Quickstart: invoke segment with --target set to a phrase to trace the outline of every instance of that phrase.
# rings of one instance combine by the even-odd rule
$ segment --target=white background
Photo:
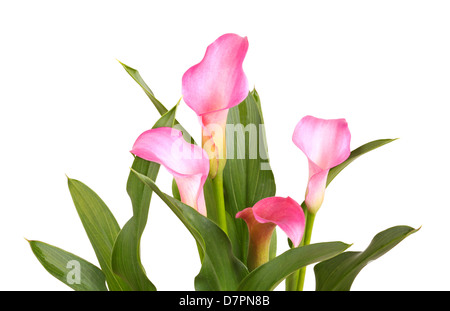
[[[368,265],[355,280],[352,290],[450,290],[448,227],[450,216],[448,192],[449,128],[447,107],[450,102],[450,3],[446,1],[410,1],[164,1],[61,1],[2,1],[0,5],[0,139],[0,246],[1,290],[71,290],[47,273],[33,255],[25,239],[37,239],[63,248],[97,264],[95,256],[76,213],[67,186],[66,174],[87,184],[107,203],[121,226],[131,217],[131,204],[124,188],[132,161],[129,150],[139,134],[151,127],[159,116],[142,90],[126,73],[117,60],[137,69],[162,103],[170,108],[181,98],[181,76],[188,68],[201,60],[207,45],[224,33],[233,32],[248,38],[250,44],[244,67],[251,86],[255,86],[261,97],[271,161],[277,184],[277,194],[302,201],[307,179],[307,160],[290,140],[296,123],[306,114],[324,118],[347,118],[352,135],[352,149],[372,140],[396,137],[400,139],[360,158],[339,175],[327,190],[324,203],[316,218],[312,242],[339,241],[354,243],[350,250],[363,250],[375,234],[392,226],[403,224],[421,229],[378,260]],[[142,260],[150,278],[159,290],[193,290],[193,280],[200,268],[195,241],[168,208],[154,195],[148,224],[142,240]],[[195,115],[182,101],[177,118],[198,139],[201,130]],[[165,192],[170,192],[171,176],[161,168],[157,183]],[[314,290],[314,274],[310,266],[307,276],[306,290]],[[279,252],[287,249],[286,236],[279,230]]]

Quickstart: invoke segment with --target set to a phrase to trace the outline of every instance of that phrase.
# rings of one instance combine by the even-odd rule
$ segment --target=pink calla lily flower
[[[328,173],[331,168],[344,162],[350,156],[350,145],[351,135],[347,123],[345,119],[332,119],[328,120],[316,118],[311,116],[306,116],[300,120],[294,131],[293,137],[293,141],[296,146],[302,150],[308,159],[309,167],[309,177],[305,199],[308,211],[314,214],[318,211],[322,204],[324,197]]]
[[[253,207],[244,209],[236,214],[236,218],[241,218],[246,222],[249,230],[249,235],[250,239],[249,243],[248,266],[252,270],[264,263],[268,261],[270,242],[273,231],[277,225],[283,230],[297,248],[302,239],[305,227],[305,216],[301,207],[296,201],[289,197],[285,198],[281,197],[268,197],[257,202]]]
[[[135,155],[146,160],[158,163],[162,165],[173,175],[179,190],[181,201],[186,204],[192,207],[205,216],[206,216],[206,207],[204,198],[203,187],[208,176],[209,168],[209,161],[206,152],[199,146],[190,144],[184,140],[183,136],[181,131],[168,127],[162,127],[149,130],[141,134],[137,139],[131,151]]]
[[[188,69],[182,77],[182,94],[185,102],[199,117],[202,128],[202,144],[210,159],[210,176],[214,178],[218,170],[223,170],[226,159],[225,131],[228,109],[239,104],[247,97],[249,90],[247,78],[243,70],[242,65],[248,49],[248,41],[246,37],[241,37],[235,34],[225,34],[209,45],[201,62]]]

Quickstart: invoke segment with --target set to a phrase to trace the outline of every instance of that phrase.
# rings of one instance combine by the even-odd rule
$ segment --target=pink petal
[[[293,141],[305,154],[309,160],[323,170],[329,169],[341,163],[347,159],[350,154],[350,142],[351,136],[345,119],[333,119],[329,120],[321,119],[310,116],[306,116],[298,123],[294,131],[293,137]]]
[[[149,130],[141,134],[136,141],[131,151],[133,154],[146,160],[158,163],[162,165],[173,175],[178,186],[182,202],[191,206],[206,216],[206,211],[203,194],[203,186],[209,173],[209,161],[206,153],[201,147],[187,143],[184,139],[181,131],[168,127],[162,127]]]
[[[244,220],[247,224],[251,236],[250,238],[258,242],[264,242],[261,240],[270,240],[273,230],[276,226],[276,224],[269,222],[263,223],[258,221],[255,216],[253,208],[246,208],[236,214],[236,218],[240,218]]]
[[[295,246],[299,245],[303,236],[305,225],[305,218],[304,213],[300,205],[296,201],[289,197],[285,198],[279,197],[268,197],[257,202],[252,209],[248,208],[240,212],[235,216],[238,218],[243,218],[247,223],[250,230],[250,226],[256,226],[259,224],[271,224],[278,225],[286,234],[291,240]],[[250,219],[253,214],[254,220]],[[248,214],[252,211],[252,215]]]
[[[305,224],[305,218],[304,213],[300,205],[296,201],[289,197],[285,198],[279,197],[270,197],[261,200],[254,205],[253,210],[256,220],[261,223],[266,223],[271,222],[279,226],[291,240],[295,246],[299,245],[303,236]]]
[[[220,37],[207,48],[205,55],[201,62],[187,70],[182,78],[182,92],[183,98],[187,105],[196,112],[199,116],[216,111],[230,108],[238,104],[245,99],[249,92],[248,82],[242,67],[243,62],[248,49],[248,41],[246,37],[241,37],[235,34],[225,34]]]

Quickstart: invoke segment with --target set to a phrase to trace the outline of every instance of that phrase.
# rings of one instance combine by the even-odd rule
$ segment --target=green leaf
[[[336,176],[345,168],[351,163],[362,155],[380,147],[394,141],[398,139],[381,139],[379,140],[372,141],[361,146],[353,150],[350,154],[346,161],[330,169],[328,174],[326,188]],[[307,209],[305,202],[303,201],[301,205],[304,211]],[[292,243],[288,239],[289,246],[292,247]]]
[[[227,124],[226,140],[227,148],[227,162],[224,171],[224,181],[226,209],[231,216],[235,224],[237,239],[233,240],[233,250],[238,258],[244,262],[246,262],[248,243],[248,230],[244,220],[235,218],[236,213],[248,207],[252,207],[255,203],[264,198],[274,196],[276,192],[276,187],[273,173],[270,167],[267,150],[267,144],[265,135],[264,124],[259,96],[254,89],[243,102],[229,110]],[[276,245],[272,245],[272,251],[276,249]]]
[[[71,195],[78,214],[99,262],[101,268],[106,278],[107,283],[110,290],[115,291],[130,290],[131,288],[118,276],[113,273],[111,266],[111,258],[113,246],[120,229],[119,225],[110,210],[97,194],[87,186],[78,180],[68,178],[68,184]]]
[[[396,140],[397,139],[379,139],[381,140],[376,140],[365,144],[353,150],[347,160],[340,164],[330,169],[327,180],[327,185],[346,167],[352,162],[359,157],[364,154],[377,148]]]
[[[146,186],[150,187],[167,205],[181,221],[196,240],[197,244],[202,249],[202,266],[200,271],[195,280],[195,286],[196,290],[235,290],[242,279],[247,275],[248,271],[244,264],[233,255],[230,241],[225,233],[212,221],[205,217],[189,206],[162,192],[150,178],[137,172],[132,170]]]
[[[119,62],[133,79],[139,84],[145,93],[149,98],[152,102],[160,114],[163,115],[168,111],[156,98],[151,90],[142,78],[138,70],[134,69],[119,61]]]
[[[38,241],[31,240],[33,241],[28,241],[33,252],[39,261],[48,272],[56,278],[76,291],[107,291],[105,283],[105,276],[101,270],[94,265],[83,259],[71,253],[51,245]]]
[[[316,282],[316,291],[349,291],[354,280],[360,271],[370,262],[380,257],[390,250],[408,236],[420,230],[405,226],[397,226],[388,229],[377,234],[364,252],[346,252],[339,255],[326,261],[321,262],[314,267]]]
[[[114,245],[112,257],[112,267],[114,272],[122,277],[135,291],[154,291],[157,289],[148,278],[140,260],[140,241],[147,222],[152,192],[150,188],[145,186],[135,174],[130,172],[127,184],[127,191],[132,203],[133,211],[133,215],[120,232]],[[156,181],[160,166],[156,163],[147,161],[136,156],[132,165],[132,169]],[[153,128],[162,127],[172,127],[175,119],[177,104],[157,121]]]
[[[276,257],[252,271],[241,283],[238,288],[238,290],[247,291],[267,291],[272,290],[289,275],[299,269],[310,264],[322,261],[328,259],[341,253],[349,247],[350,245],[340,242],[326,242],[307,245],[302,247],[291,249]]]
[[[119,61],[119,62],[127,72],[138,84],[143,90],[155,107],[161,116],[162,116],[168,112],[168,109],[157,99],[152,91],[140,75],[139,71]],[[196,143],[193,139],[183,127],[176,119],[173,126],[183,132],[183,137],[184,135],[185,140],[191,143]]]

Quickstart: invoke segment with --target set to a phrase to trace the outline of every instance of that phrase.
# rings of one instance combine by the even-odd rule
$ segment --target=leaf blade
[[[195,286],[196,290],[235,290],[242,279],[248,272],[244,264],[233,255],[230,242],[226,234],[212,221],[205,217],[189,206],[162,192],[150,178],[137,172],[132,170],[141,180],[144,184],[152,189],[166,204],[182,222],[193,236],[198,244],[203,250],[202,267],[195,280]]]
[[[351,245],[340,242],[326,242],[324,243],[320,243],[312,244],[297,248],[293,248],[274,258],[251,272],[240,284],[238,290],[247,291],[267,291],[272,290],[289,275],[299,269],[310,264],[330,258],[341,253]]]
[[[126,71],[133,79],[143,90],[155,107],[161,116],[162,116],[168,112],[168,110],[155,96],[153,92],[143,79],[140,74],[138,70],[131,67],[119,61],[119,62],[123,67]],[[173,126],[183,132],[183,136],[185,140],[191,143],[195,143],[194,139],[189,134],[185,128],[176,120],[175,121]]]
[[[112,270],[129,284],[135,291],[156,291],[156,287],[149,279],[141,261],[140,254],[140,247],[141,238],[147,223],[148,216],[152,194],[152,190],[144,185],[134,173],[130,172],[127,183],[127,191],[132,203],[133,215],[119,233],[113,248],[112,259]],[[131,168],[155,181],[160,168],[159,164],[135,157]],[[152,128],[165,127],[173,127],[178,104],[162,116],[155,124]]]
[[[255,89],[248,94],[246,99],[237,106],[230,109],[228,113],[226,138],[227,152],[227,162],[224,171],[224,184],[226,208],[234,223],[233,225],[236,230],[237,239],[233,239],[233,249],[236,255],[241,261],[246,262],[248,247],[248,231],[247,226],[243,220],[234,217],[239,211],[252,206],[261,199],[275,195],[276,191],[275,179],[269,163],[268,150],[265,134],[264,123],[259,96]],[[271,250],[276,250],[275,240]]]
[[[145,82],[141,76],[138,70],[135,69],[119,61],[119,62],[131,77],[138,83],[154,105],[155,107],[161,115],[164,115],[168,111],[154,95],[154,94],[147,84]]]
[[[327,181],[326,185],[328,186],[335,177],[346,167],[351,163],[362,155],[398,139],[378,139],[380,140],[375,140],[367,143],[351,151],[350,155],[347,160],[340,164],[330,169],[328,174]]]
[[[386,253],[407,237],[419,230],[408,226],[396,226],[387,229],[377,234],[373,239],[364,252],[346,252],[339,255],[326,261],[321,262],[314,267],[316,279],[316,291],[346,291],[350,290],[352,283],[360,271],[370,262],[380,257]]]
[[[77,291],[107,291],[105,275],[103,273],[99,268],[80,257],[59,248],[43,242],[34,240],[28,241],[31,248],[38,260],[47,271],[56,278],[68,286]]]
[[[121,278],[113,273],[111,266],[111,257],[114,242],[120,230],[118,223],[109,209],[100,197],[96,193],[83,183],[74,179],[68,178],[68,184],[71,195],[78,214],[81,221],[99,262],[101,269],[105,275],[108,286],[110,290],[129,290],[130,288]]]

